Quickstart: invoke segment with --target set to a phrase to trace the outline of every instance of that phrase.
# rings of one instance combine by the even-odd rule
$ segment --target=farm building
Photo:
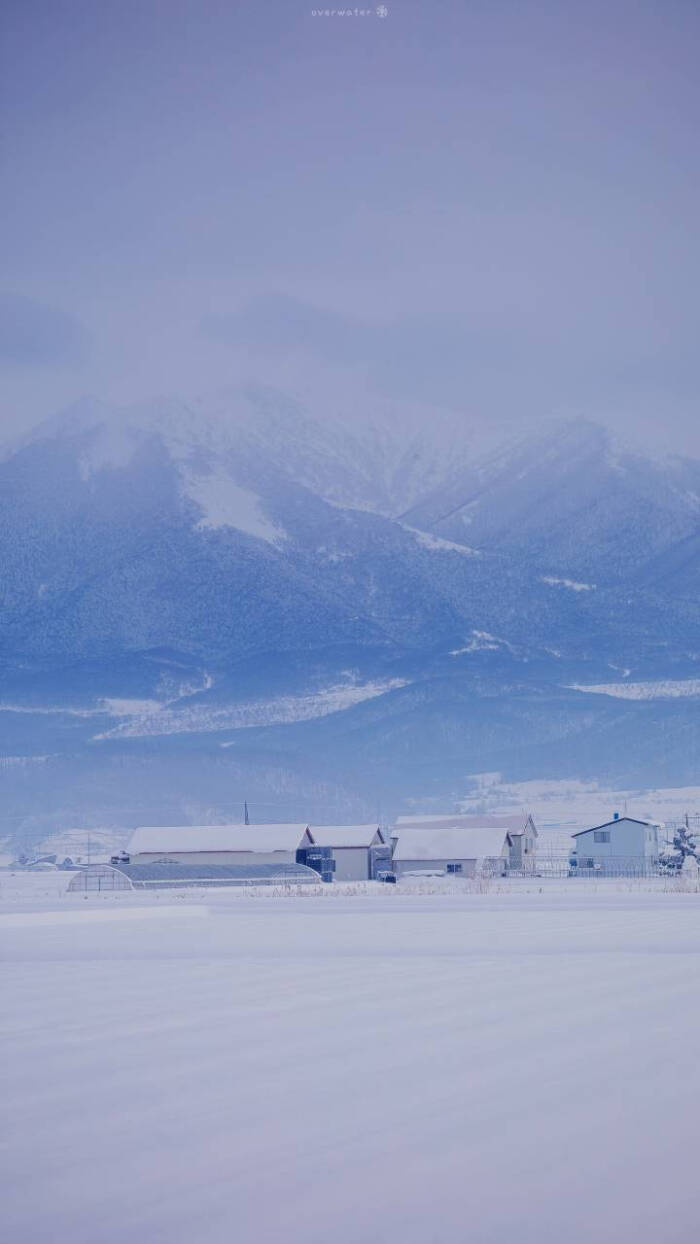
[[[509,835],[504,829],[495,827],[465,828],[453,825],[432,827],[398,826],[394,835],[393,870],[398,877],[411,873],[434,871],[468,877],[483,875],[503,875],[508,871],[511,844]]]
[[[396,831],[407,828],[416,829],[453,828],[468,831],[486,829],[501,829],[509,838],[508,855],[509,872],[534,872],[536,865],[536,845],[538,833],[533,817],[526,812],[505,815],[491,815],[459,814],[428,816],[400,816],[396,823]]]
[[[374,877],[377,867],[390,868],[390,849],[386,844],[381,829],[375,825],[313,826],[311,831],[316,846],[331,848],[335,866],[335,879],[341,881],[367,880]]]
[[[68,885],[68,892],[96,892],[116,890],[156,890],[195,887],[293,885],[319,884],[319,875],[313,869],[294,863],[258,863],[243,865],[223,865],[166,863],[137,864],[120,863],[89,865],[75,874]]]
[[[611,821],[574,834],[576,870],[580,876],[595,871],[608,875],[642,875],[656,870],[659,862],[658,826],[654,823],[625,816],[619,818],[616,814]]]
[[[162,861],[193,865],[231,865],[296,863],[298,850],[315,844],[307,824],[246,825],[242,824],[208,826],[140,827],[135,830],[127,848],[127,854],[131,864],[148,864]]]

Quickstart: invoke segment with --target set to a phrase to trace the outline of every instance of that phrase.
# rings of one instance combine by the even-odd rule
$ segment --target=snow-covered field
[[[541,834],[557,833],[569,836],[572,832],[597,825],[611,818],[614,812],[659,822],[682,820],[686,813],[694,814],[700,810],[700,786],[661,788],[613,789],[594,781],[537,779],[519,782],[505,782],[499,773],[474,775],[470,791],[459,800],[460,809],[466,813],[511,813],[526,809],[532,813]]]
[[[684,1244],[698,1237],[696,1193],[700,1066],[693,1056],[700,1022],[700,895],[638,885],[565,883],[436,893],[382,886],[293,899],[245,894],[65,896],[66,875],[4,875],[0,884],[0,935],[3,963],[4,1238],[15,1244],[125,1244],[220,1244],[277,1241],[305,1244],[621,1243]]]

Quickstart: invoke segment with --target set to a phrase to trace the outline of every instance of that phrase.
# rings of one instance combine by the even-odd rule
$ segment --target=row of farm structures
[[[135,829],[125,849],[103,859],[84,861],[50,855],[17,860],[12,866],[33,869],[74,869],[70,890],[153,888],[188,885],[291,884],[372,881],[395,883],[405,878],[435,876],[474,879],[482,877],[646,877],[698,869],[700,858],[700,816],[686,817],[683,822],[666,825],[615,813],[611,819],[562,839],[540,834],[530,812],[500,816],[450,814],[399,817],[390,828],[375,824],[314,826],[302,823],[146,826]]]

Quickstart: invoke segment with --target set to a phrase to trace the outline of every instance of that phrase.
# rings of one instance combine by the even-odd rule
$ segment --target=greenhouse
[[[320,878],[318,872],[304,865],[287,863],[238,865],[188,865],[164,862],[147,864],[114,863],[89,865],[73,876],[68,887],[69,892],[95,892],[121,890],[154,890],[189,887],[251,886],[291,886],[319,884]]]

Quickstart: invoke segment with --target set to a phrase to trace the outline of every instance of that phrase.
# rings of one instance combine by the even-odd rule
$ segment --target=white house
[[[579,875],[594,872],[615,875],[643,874],[656,869],[659,861],[658,825],[626,816],[620,817],[616,815],[612,820],[573,835],[575,842],[577,869]]]
[[[395,832],[405,828],[426,829],[434,829],[439,827],[460,829],[467,831],[485,829],[501,829],[509,838],[508,857],[509,871],[535,872],[536,863],[536,844],[538,833],[533,817],[528,813],[523,812],[514,814],[500,815],[459,814],[428,816],[403,816],[398,818]]]
[[[132,864],[142,864],[166,861],[187,864],[235,865],[252,863],[296,863],[296,850],[315,844],[307,824],[250,825],[230,824],[207,826],[142,827],[135,829],[126,851]]]
[[[385,846],[385,840],[381,830],[377,825],[367,825],[313,826],[311,831],[315,846],[331,848],[335,865],[335,881],[367,880],[373,876],[373,849]],[[387,857],[385,867],[390,868],[390,862]]]
[[[438,826],[433,827],[397,826],[393,836],[394,846],[392,866],[397,877],[415,872],[436,871],[451,875],[474,877],[481,875],[504,875],[508,869],[511,842],[508,832],[498,827],[465,828],[458,826]]]

